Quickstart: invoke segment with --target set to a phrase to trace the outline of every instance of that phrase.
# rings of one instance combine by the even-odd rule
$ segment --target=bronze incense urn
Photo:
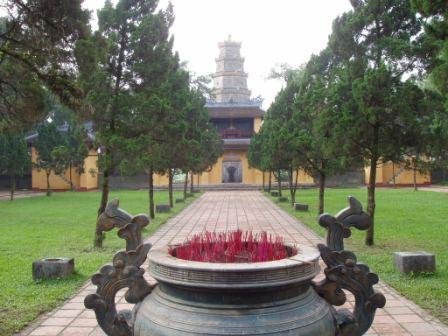
[[[238,335],[362,335],[368,330],[373,321],[376,309],[385,306],[385,299],[382,294],[374,291],[373,286],[379,281],[377,275],[371,273],[366,265],[358,263],[355,254],[343,249],[343,239],[350,235],[350,227],[354,226],[359,229],[367,229],[371,223],[370,217],[362,211],[361,205],[354,197],[349,197],[349,206],[334,216],[323,214],[318,222],[327,229],[327,245],[319,244],[317,249],[300,246],[297,254],[280,260],[252,263],[213,263],[183,260],[168,253],[168,247],[151,250],[150,244],[142,244],[139,232],[147,221],[143,214],[133,217],[118,208],[118,201],[111,202],[109,210],[117,218],[129,220],[119,231],[119,235],[127,240],[129,249],[115,254],[112,265],[105,265],[91,280],[97,287],[97,293],[86,296],[85,307],[94,309],[99,324],[106,334],[111,336]],[[128,288],[125,297],[128,302],[136,304],[132,311],[117,311],[115,305],[115,295],[121,288]],[[344,304],[346,300],[345,290],[352,293],[355,299],[354,311],[334,308]],[[157,280],[156,286],[150,286],[143,277],[144,271],[141,267],[147,256],[149,260],[148,273]],[[326,265],[324,279],[318,282],[312,280],[320,273],[319,260],[320,256]]]

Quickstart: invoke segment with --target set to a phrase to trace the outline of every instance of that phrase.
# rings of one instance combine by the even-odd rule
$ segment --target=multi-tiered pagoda
[[[226,41],[219,43],[219,55],[216,59],[216,71],[213,76],[214,82],[214,99],[207,103],[211,120],[220,133],[224,143],[224,153],[209,173],[202,174],[199,180],[201,184],[239,183],[248,184],[262,184],[262,173],[257,170],[248,168],[247,153],[251,138],[260,128],[264,113],[261,107],[262,99],[250,99],[251,93],[247,85],[248,74],[244,71],[244,59],[240,54],[241,43],[233,41],[229,37]]]

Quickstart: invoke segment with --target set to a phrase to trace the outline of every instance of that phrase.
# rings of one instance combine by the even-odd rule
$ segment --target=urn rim
[[[301,246],[298,250],[297,254],[287,258],[273,261],[246,263],[216,263],[192,261],[176,258],[168,253],[168,246],[153,249],[148,253],[149,267],[149,274],[159,282],[190,287],[227,288],[245,288],[276,287],[296,283],[306,283],[317,275],[320,271],[319,262],[320,255],[317,249],[313,247]]]

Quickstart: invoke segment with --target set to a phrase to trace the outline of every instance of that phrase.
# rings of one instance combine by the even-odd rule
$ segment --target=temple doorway
[[[242,174],[241,161],[227,161],[223,162],[223,170],[222,182],[225,183],[242,183]]]

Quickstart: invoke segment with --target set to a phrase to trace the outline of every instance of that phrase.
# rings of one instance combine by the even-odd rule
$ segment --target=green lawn
[[[448,194],[425,191],[415,192],[409,189],[377,189],[376,200],[375,231],[375,247],[368,247],[364,245],[365,232],[353,232],[352,237],[346,239],[346,248],[356,252],[359,260],[366,263],[385,281],[404,295],[432,313],[446,323],[448,323]],[[404,276],[395,271],[393,267],[393,252],[400,251],[422,251],[435,253],[437,272],[433,275]],[[318,192],[314,189],[297,191],[297,201],[310,204],[310,212],[306,213],[293,211],[289,203],[279,203],[279,205],[301,220],[321,235],[325,234],[324,229],[317,224],[317,210]],[[365,188],[359,189],[329,189],[326,193],[326,204],[325,211],[334,215],[347,204],[346,196],[351,195],[357,197],[363,204],[365,209],[367,196]],[[284,195],[289,196],[289,192],[285,191]]]
[[[40,314],[53,308],[69,297],[92,275],[106,262],[110,262],[115,251],[125,248],[125,241],[118,238],[115,230],[106,233],[103,250],[92,249],[95,225],[96,213],[100,198],[100,192],[66,193],[54,193],[51,197],[41,196],[0,202],[0,335],[9,335],[21,329]],[[31,271],[32,262],[41,257],[74,256],[76,273],[70,280],[57,280],[37,282],[33,281]],[[117,191],[111,193],[111,198],[116,197],[120,198],[120,206],[131,214],[148,213],[148,197],[145,191]],[[149,236],[169,217],[179,211],[193,199],[189,198],[186,204],[176,204],[171,213],[158,215],[144,231],[144,237]],[[167,192],[155,192],[156,203],[167,203]]]

